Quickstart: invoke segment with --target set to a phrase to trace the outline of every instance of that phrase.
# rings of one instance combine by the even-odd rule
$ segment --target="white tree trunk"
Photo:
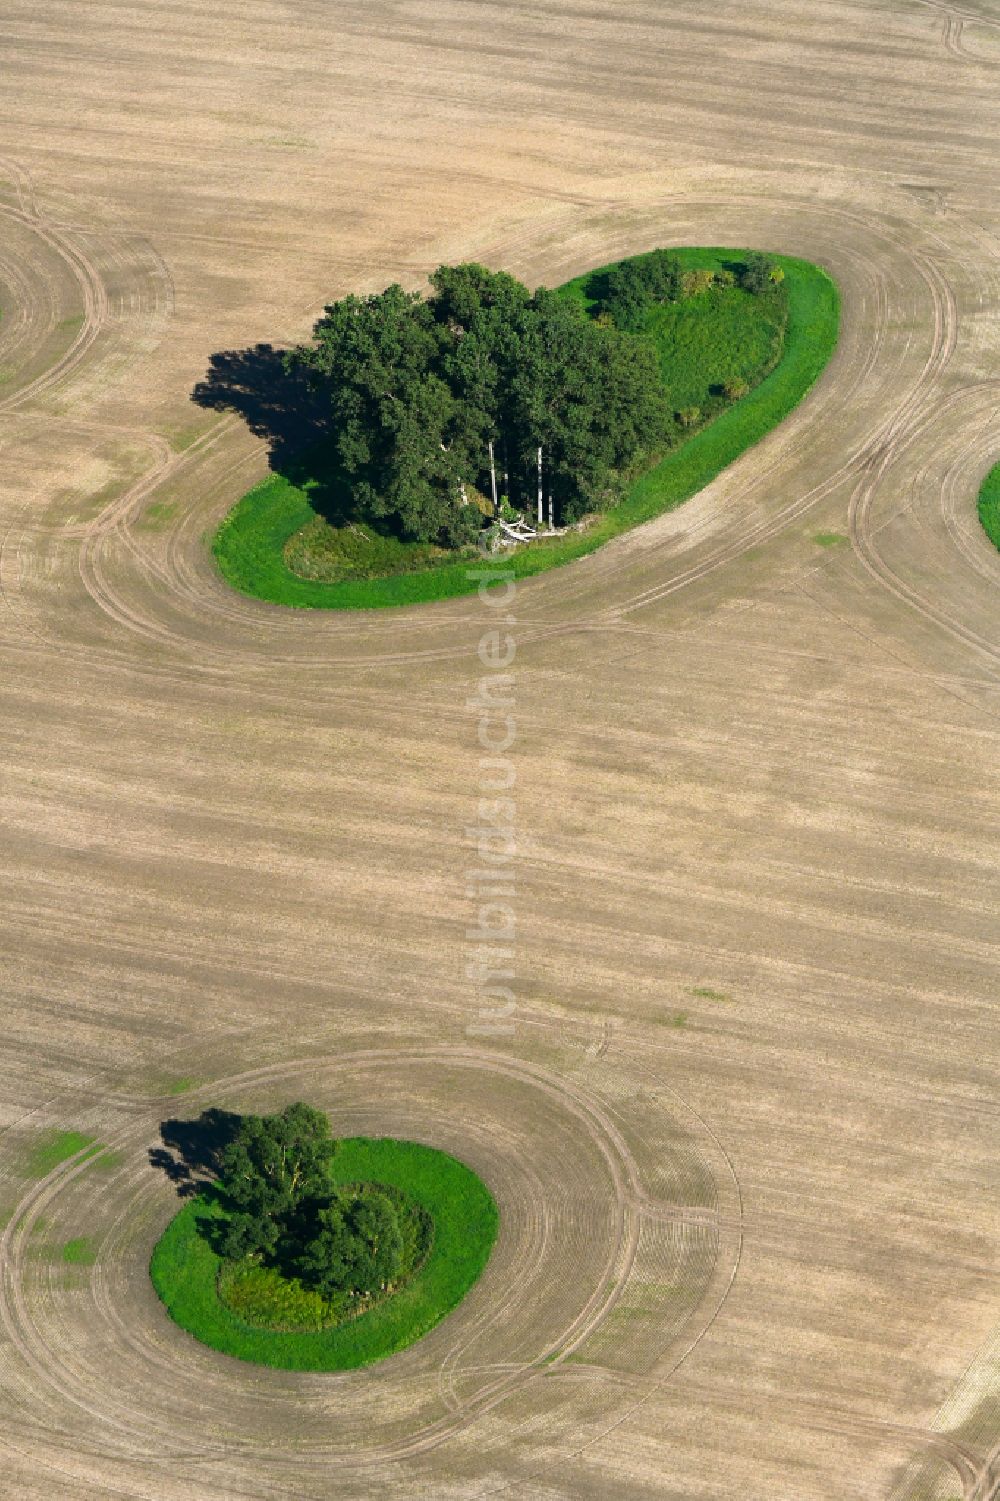
[[[537,451],[537,518],[538,526],[541,527],[544,521],[543,508],[543,481],[542,448],[539,444]]]
[[[551,493],[550,492],[547,499],[548,519],[548,527],[550,532],[554,530],[553,507],[553,502]]]
[[[494,453],[494,444],[491,439],[488,444],[490,465],[492,496],[493,514],[496,516],[498,509],[497,486]]]

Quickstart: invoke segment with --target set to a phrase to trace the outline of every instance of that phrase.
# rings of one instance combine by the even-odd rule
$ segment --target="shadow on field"
[[[192,390],[192,401],[211,410],[236,412],[254,435],[268,442],[270,468],[306,492],[311,509],[336,528],[362,520],[374,532],[388,536],[399,535],[392,520],[360,515],[336,457],[336,431],[329,396],[313,390],[303,370],[285,371],[283,350],[264,343],[241,350],[225,351],[212,355],[206,377]]]
[[[284,469],[293,455],[318,443],[329,431],[329,397],[324,401],[311,387],[302,371],[285,372],[283,351],[270,344],[262,343],[244,349],[224,351],[212,355],[205,378],[194,387],[191,398],[198,406],[217,411],[232,411],[241,417],[254,435],[268,441],[272,470]]]
[[[150,1165],[164,1172],[177,1187],[179,1197],[190,1197],[204,1190],[217,1177],[219,1154],[236,1136],[242,1117],[236,1113],[212,1107],[193,1120],[167,1119],[160,1124],[160,1135],[164,1146],[149,1149]]]

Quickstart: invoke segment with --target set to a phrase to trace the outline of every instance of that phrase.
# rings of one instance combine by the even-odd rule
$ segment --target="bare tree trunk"
[[[542,447],[539,445],[537,449],[537,519],[539,528],[543,525],[544,518],[543,513],[543,486]]]
[[[490,440],[488,445],[490,462],[493,514],[496,517],[498,510],[497,487],[493,440]]]
[[[550,491],[547,499],[548,517],[548,527],[550,531],[554,531],[553,508],[553,499]]]

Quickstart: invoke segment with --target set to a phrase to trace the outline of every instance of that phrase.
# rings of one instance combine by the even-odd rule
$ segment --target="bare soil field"
[[[997,937],[1000,558],[975,519],[981,477],[1000,455],[1000,13],[992,3],[652,3],[250,0],[229,10],[154,0],[13,0],[5,8],[0,195],[0,562],[3,1031],[0,1096],[0,1404],[4,1495],[22,1501],[411,1497],[759,1501],[990,1501],[1000,1495]],[[205,542],[228,507],[267,470],[267,449],[239,418],[190,403],[212,353],[302,337],[325,300],[471,257],[548,284],[655,244],[748,245],[809,258],[834,274],[843,293],[842,341],[822,379],[793,416],[693,501],[578,563],[519,586],[512,603],[517,831],[512,1031],[484,1034],[475,979],[478,644],[494,615],[479,599],[352,616],[288,611],[233,594],[216,574]],[[301,1097],[329,1111],[338,1132],[408,1136],[454,1152],[487,1180],[502,1211],[497,1251],[468,1299],[424,1340],[379,1367],[326,1378],[247,1366],[202,1347],[170,1323],[147,1280],[148,1253],[179,1202],[149,1158],[162,1119],[212,1105],[267,1109]]]

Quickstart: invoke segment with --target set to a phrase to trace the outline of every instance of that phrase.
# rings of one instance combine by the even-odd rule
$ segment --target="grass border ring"
[[[171,1220],[155,1246],[150,1263],[152,1284],[173,1321],[207,1346],[238,1359],[272,1367],[304,1371],[342,1371],[368,1366],[410,1346],[433,1328],[459,1304],[483,1272],[495,1243],[499,1222],[497,1206],[487,1186],[469,1167],[443,1151],[414,1142],[387,1138],[352,1137],[341,1140],[332,1173],[336,1183],[381,1183],[400,1190],[429,1213],[435,1226],[429,1256],[403,1287],[348,1323],[319,1331],[273,1331],[242,1322],[222,1301],[217,1287],[222,1260],[198,1229],[202,1218],[219,1216],[223,1210],[204,1196],[193,1199]]]

